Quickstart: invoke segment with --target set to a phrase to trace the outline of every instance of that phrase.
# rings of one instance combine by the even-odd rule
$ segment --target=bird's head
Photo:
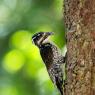
[[[43,44],[48,42],[48,37],[51,35],[53,35],[53,32],[41,32],[34,34],[32,37],[32,41],[35,45],[39,47]]]

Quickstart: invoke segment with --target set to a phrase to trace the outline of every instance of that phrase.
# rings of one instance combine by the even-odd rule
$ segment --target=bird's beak
[[[48,42],[49,35],[50,36],[54,34],[53,32],[44,32],[44,34],[41,40],[42,43],[44,43]]]
[[[46,37],[53,35],[54,35],[54,32],[45,32]]]

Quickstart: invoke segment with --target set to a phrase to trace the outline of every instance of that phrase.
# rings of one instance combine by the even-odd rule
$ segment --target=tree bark
[[[64,95],[95,95],[95,0],[64,0],[64,15],[65,25],[67,33],[67,65],[66,69],[67,77],[65,88]]]

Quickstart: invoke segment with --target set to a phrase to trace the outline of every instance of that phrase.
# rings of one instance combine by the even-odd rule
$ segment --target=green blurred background
[[[0,0],[0,95],[59,95],[58,91],[56,89],[50,80],[44,65],[40,56],[38,48],[34,45],[32,44],[31,39],[32,35],[37,32],[42,31],[51,31],[55,32],[55,35],[51,37],[51,40],[55,42],[64,53],[64,47],[65,43],[64,38],[64,34],[63,13],[62,15],[63,0]]]

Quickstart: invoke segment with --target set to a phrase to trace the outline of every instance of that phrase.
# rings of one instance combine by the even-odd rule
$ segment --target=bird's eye
[[[42,37],[43,33],[38,33],[36,34],[31,38],[35,41],[37,41]]]

